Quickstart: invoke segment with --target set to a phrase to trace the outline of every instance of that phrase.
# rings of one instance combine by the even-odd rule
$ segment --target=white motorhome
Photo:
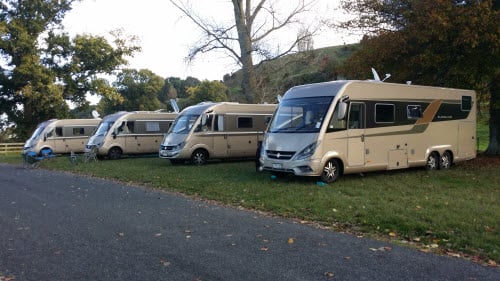
[[[261,169],[277,173],[290,173],[300,176],[319,176],[325,182],[333,182],[342,174],[425,166],[430,170],[449,168],[452,163],[473,159],[476,155],[476,96],[474,91],[467,90],[385,83],[374,81],[334,81],[293,87],[283,97],[267,131],[262,146],[260,160]]]
[[[168,130],[172,122],[176,119],[177,113],[150,111],[141,111],[127,112],[123,111],[108,115],[103,118],[93,136],[90,137],[84,151],[89,152],[96,147],[98,156],[106,156],[110,159],[119,159],[124,154],[132,155],[133,154],[143,154],[156,153],[164,135]]]
[[[162,143],[159,152],[159,157],[169,159],[173,164],[188,160],[197,165],[203,165],[208,159],[241,158],[255,158],[258,145],[262,140],[267,124],[276,108],[275,104],[243,104],[227,102],[204,102],[184,109],[178,116]]]
[[[23,149],[23,153],[30,151],[40,154],[40,151],[44,149],[49,149],[56,154],[62,154],[74,152],[79,153],[83,152],[89,136],[93,133],[100,121],[100,119],[52,119],[47,121],[40,123],[35,130],[30,138],[26,141]]]

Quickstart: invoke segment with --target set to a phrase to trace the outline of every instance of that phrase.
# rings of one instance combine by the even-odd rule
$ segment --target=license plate
[[[280,163],[273,163],[272,165],[274,169],[282,169],[282,164]]]

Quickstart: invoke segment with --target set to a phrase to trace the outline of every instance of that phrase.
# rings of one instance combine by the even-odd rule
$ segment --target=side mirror
[[[338,105],[339,108],[338,109],[337,119],[340,120],[344,119],[346,114],[347,108],[347,103],[343,102],[339,102]]]
[[[47,135],[45,134],[43,138],[44,143],[47,139]]]

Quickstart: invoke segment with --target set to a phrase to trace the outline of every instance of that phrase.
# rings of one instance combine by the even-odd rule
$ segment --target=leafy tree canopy
[[[0,86],[0,114],[6,114],[8,121],[16,124],[15,132],[19,140],[25,140],[37,124],[48,119],[69,117],[69,107],[66,101],[71,101],[77,106],[88,108],[86,94],[96,94],[106,96],[111,99],[119,97],[104,77],[126,63],[125,57],[133,55],[139,48],[132,37],[125,38],[119,30],[113,33],[114,40],[111,44],[103,38],[86,35],[79,35],[72,39],[62,31],[61,21],[66,13],[77,0],[62,0],[58,1],[44,0],[0,0]]]
[[[222,82],[218,81],[208,81],[206,80],[201,82],[198,86],[190,87],[186,90],[189,96],[190,104],[196,104],[201,102],[208,101],[219,102],[228,101],[228,90],[226,86]]]
[[[163,78],[146,69],[137,70],[133,69],[125,69],[117,75],[117,80],[112,84],[120,96],[120,99],[116,98],[110,99],[106,97],[102,99],[99,105],[99,109],[106,114],[109,114],[117,111],[156,110],[165,108],[165,104],[160,101],[159,96],[164,85],[164,81]]]
[[[367,78],[371,67],[392,73],[391,81],[399,82],[412,81],[417,84],[474,89],[481,95],[490,95],[490,146],[487,150],[494,154],[500,153],[500,139],[495,132],[500,132],[500,114],[499,93],[493,85],[498,85],[500,53],[500,13],[491,0],[478,1],[466,0],[462,1],[432,0],[413,1],[409,0],[383,1],[362,0],[346,1],[342,4],[348,12],[359,16],[343,23],[343,27],[358,28],[369,32],[361,42],[361,49],[352,56],[345,64],[345,72],[349,78]]]

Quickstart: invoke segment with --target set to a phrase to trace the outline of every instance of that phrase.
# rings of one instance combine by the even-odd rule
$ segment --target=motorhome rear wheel
[[[449,169],[451,167],[452,163],[452,157],[450,152],[449,151],[445,151],[441,157],[440,165],[440,169]]]

